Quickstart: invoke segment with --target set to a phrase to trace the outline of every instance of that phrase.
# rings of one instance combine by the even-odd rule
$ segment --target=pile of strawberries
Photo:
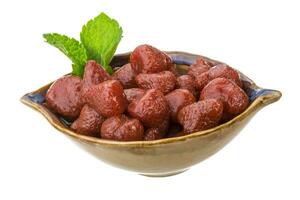
[[[83,78],[71,75],[63,77],[54,82],[46,94],[46,104],[48,108],[72,122],[71,129],[80,134],[107,139],[122,141],[153,140],[169,137],[174,137],[212,128],[231,119],[245,110],[249,103],[248,97],[243,90],[243,86],[238,73],[232,68],[225,64],[214,64],[202,58],[197,59],[196,63],[189,67],[187,74],[181,76],[169,56],[163,52],[149,45],[140,45],[131,53],[130,62],[121,67],[111,76],[97,63],[93,60],[87,61]],[[175,134],[169,131],[174,126],[181,127],[181,132]]]

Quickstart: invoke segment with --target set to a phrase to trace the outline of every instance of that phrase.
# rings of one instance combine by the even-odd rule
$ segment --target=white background
[[[3,0],[0,4],[0,58],[1,66],[0,153],[0,199],[147,199],[300,199],[300,152],[299,109],[300,98],[299,94],[300,20],[300,8],[296,0],[272,1],[191,1],[187,0],[177,1],[99,1],[64,1],[60,0],[42,1]],[[43,42],[42,33],[57,32],[78,38],[82,25],[102,11],[118,20],[125,32],[117,52],[126,52],[143,43],[148,43],[164,50],[180,50],[200,54],[226,62],[254,79],[257,84],[266,88],[278,89],[283,92],[283,97],[279,102],[267,107],[257,114],[242,132],[224,149],[212,157],[180,175],[166,178],[149,178],[111,167],[97,160],[77,147],[64,136],[49,125],[47,121],[39,114],[21,104],[18,99],[25,93],[36,89],[70,71],[70,61],[61,52]]]

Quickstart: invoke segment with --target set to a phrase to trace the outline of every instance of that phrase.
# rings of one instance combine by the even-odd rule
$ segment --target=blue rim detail
[[[174,61],[172,62],[176,64],[187,65],[191,65],[195,63],[195,58],[189,57],[182,55],[184,56],[178,56],[180,55],[172,56],[172,55],[170,56],[172,61]]]

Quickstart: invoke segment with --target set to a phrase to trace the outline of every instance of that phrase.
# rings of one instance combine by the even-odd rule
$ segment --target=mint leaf
[[[73,38],[70,38],[64,35],[62,35],[55,33],[51,33],[53,34],[43,34],[43,36],[46,40],[46,42],[56,47],[68,57],[70,58],[73,64],[72,63],[72,67],[73,69],[72,74],[82,77],[84,72],[84,67],[87,61],[87,54],[85,49],[83,45]]]
[[[102,13],[96,17],[88,22],[87,24],[83,26],[80,34],[80,38],[82,43],[87,51],[88,58],[95,60],[103,66],[108,73],[112,73],[112,69],[109,65],[112,58],[120,41],[122,37],[122,29],[119,25],[117,21],[109,17],[104,13]]]

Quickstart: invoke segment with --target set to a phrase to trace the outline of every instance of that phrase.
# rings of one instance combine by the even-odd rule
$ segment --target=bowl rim
[[[158,145],[167,144],[183,141],[191,139],[198,137],[204,137],[211,134],[218,132],[220,130],[238,122],[244,119],[249,115],[262,107],[271,103],[275,102],[280,99],[282,95],[280,91],[274,90],[265,89],[258,86],[250,79],[242,73],[238,71],[241,77],[247,80],[250,84],[250,88],[257,90],[268,90],[269,92],[265,94],[257,96],[253,102],[248,106],[246,110],[229,121],[212,128],[205,130],[192,133],[186,135],[149,141],[122,141],[108,140],[94,137],[86,136],[79,134],[64,126],[54,118],[53,113],[43,105],[32,101],[27,97],[31,94],[39,93],[48,89],[53,82],[43,86],[36,90],[23,95],[20,99],[22,103],[32,108],[42,114],[54,128],[55,128],[66,135],[70,136],[81,142],[87,143],[91,143],[97,145],[105,145],[125,147],[149,147]],[[176,54],[181,55],[203,57],[213,61],[217,61],[200,55],[179,51],[166,51],[167,54]],[[122,57],[127,56],[131,52],[126,52],[128,53],[116,54],[115,57]]]

